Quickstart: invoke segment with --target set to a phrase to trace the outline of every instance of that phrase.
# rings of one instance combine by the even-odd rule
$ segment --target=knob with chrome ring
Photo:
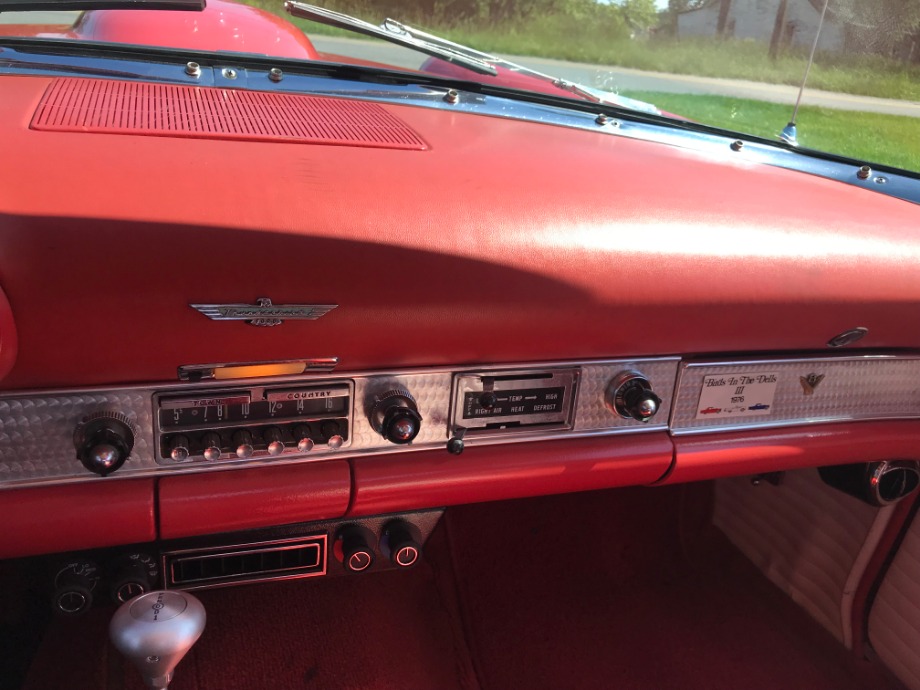
[[[379,396],[375,399],[369,415],[372,427],[387,440],[395,444],[401,445],[411,443],[417,436],[421,428],[422,418],[418,411],[417,403],[412,395],[404,389],[393,389]]]

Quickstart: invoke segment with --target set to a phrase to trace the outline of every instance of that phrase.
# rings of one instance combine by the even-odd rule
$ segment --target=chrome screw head
[[[870,166],[864,165],[857,170],[857,175],[858,179],[865,180],[869,178],[872,174],[872,170]]]
[[[450,104],[454,104],[458,103],[460,99],[459,92],[454,89],[450,89],[447,93],[444,98],[445,101]]]
[[[232,68],[224,68],[222,71],[222,75],[227,79],[232,80],[237,78],[238,74],[236,70]]]
[[[744,146],[744,142],[740,140],[734,140],[730,146],[732,150],[738,152],[742,150]]]
[[[190,76],[196,78],[200,77],[202,71],[199,63],[190,61],[186,64],[185,69],[185,73]]]
[[[269,70],[268,77],[272,82],[280,82],[283,78],[283,71],[278,68],[272,68]]]

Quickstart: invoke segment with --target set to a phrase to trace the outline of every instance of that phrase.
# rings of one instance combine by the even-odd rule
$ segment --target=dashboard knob
[[[111,566],[112,573],[110,590],[113,603],[123,603],[152,590],[158,574],[158,567],[155,559],[148,554],[140,553],[134,553],[120,559]]]
[[[396,520],[387,524],[384,530],[383,535],[389,555],[390,561],[399,568],[409,568],[416,564],[421,554],[421,546],[414,536],[411,526],[402,520]]]
[[[208,432],[203,436],[202,441],[204,447],[203,454],[205,460],[211,461],[215,461],[219,459],[221,455],[221,439],[218,433],[214,432]]]
[[[300,425],[294,428],[294,437],[297,442],[297,451],[303,453],[310,452],[314,447],[315,443],[311,437],[311,431],[309,425]]]
[[[416,402],[409,392],[401,389],[395,389],[377,397],[371,410],[370,419],[373,428],[387,440],[395,444],[407,444],[412,442],[420,431],[422,418],[418,411]]]
[[[254,451],[252,434],[247,430],[240,430],[233,433],[232,441],[236,448],[236,454],[238,458],[244,459],[252,457]]]
[[[93,592],[99,579],[99,568],[90,561],[77,560],[66,564],[56,574],[54,580],[55,589],[52,602],[55,611],[60,614],[70,616],[75,616],[86,612],[93,604]]]
[[[657,414],[661,406],[661,398],[653,391],[650,383],[646,377],[637,371],[626,371],[619,374],[612,380],[607,389],[605,399],[607,405],[610,409],[621,417],[647,423]]]
[[[357,526],[352,525],[342,529],[336,537],[341,540],[342,560],[343,567],[350,572],[361,572],[370,568],[375,563],[375,552],[371,545],[365,530]]]
[[[73,439],[78,458],[87,469],[102,476],[106,476],[121,467],[132,451],[135,441],[135,433],[133,425],[127,416],[117,412],[103,411],[86,417],[75,429]]]
[[[285,445],[282,439],[283,435],[281,429],[277,427],[267,427],[263,433],[263,438],[267,444],[267,448],[270,455],[275,456],[282,454],[285,448]]]
[[[180,462],[187,460],[190,454],[189,449],[189,438],[183,435],[179,435],[172,437],[169,444],[170,450],[170,456],[173,461]]]

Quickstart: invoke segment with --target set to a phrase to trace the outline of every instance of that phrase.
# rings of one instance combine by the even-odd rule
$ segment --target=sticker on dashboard
[[[697,411],[696,419],[713,419],[733,417],[742,417],[771,414],[778,377],[776,373],[729,373],[704,376]]]

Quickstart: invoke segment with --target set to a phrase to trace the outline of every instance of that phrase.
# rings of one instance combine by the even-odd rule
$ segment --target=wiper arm
[[[445,50],[491,65],[499,65],[511,70],[545,81],[563,90],[579,96],[589,101],[599,103],[604,101],[598,95],[576,83],[572,82],[543,73],[494,55],[486,53],[414,28],[391,19],[386,19],[382,28],[395,35],[399,35],[423,42],[428,45],[437,46]]]
[[[457,50],[463,46],[450,47],[448,42],[440,40],[436,42],[416,37],[406,32],[397,33],[386,27],[393,21],[388,19],[383,26],[379,27],[354,17],[326,9],[290,0],[286,0],[285,8],[291,15],[387,41],[438,58],[454,63],[478,73],[496,76],[498,71],[487,61],[468,53],[472,49]]]

